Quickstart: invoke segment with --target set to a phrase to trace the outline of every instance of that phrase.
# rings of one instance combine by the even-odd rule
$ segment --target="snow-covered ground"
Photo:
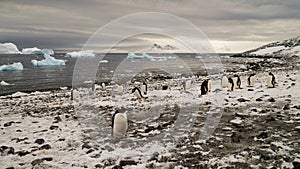
[[[11,167],[21,168],[111,168],[119,166],[130,169],[135,168],[221,168],[225,167],[244,168],[292,168],[300,164],[299,147],[299,136],[300,126],[299,121],[300,79],[298,74],[299,70],[273,70],[277,83],[275,88],[269,88],[265,86],[267,72],[257,72],[257,80],[254,87],[247,87],[247,72],[240,73],[242,82],[242,89],[236,89],[232,92],[220,87],[221,82],[216,77],[212,77],[212,92],[204,96],[199,96],[199,88],[204,78],[194,79],[190,89],[184,91],[177,85],[182,79],[167,80],[172,87],[168,90],[161,90],[158,83],[165,84],[165,80],[150,81],[148,94],[146,99],[138,100],[130,92],[133,84],[124,85],[124,94],[115,93],[116,86],[107,85],[105,89],[96,86],[96,92],[85,89],[73,90],[73,102],[71,98],[71,90],[65,89],[56,91],[25,93],[18,92],[14,94],[0,97],[0,127],[1,131],[0,144],[0,163],[3,168]],[[111,127],[111,117],[115,109],[125,106],[128,110],[129,127],[126,138],[119,140],[114,140],[110,137]],[[214,129],[214,124],[218,124],[214,133],[205,141],[200,139]],[[221,119],[217,112],[221,108],[223,112]]]

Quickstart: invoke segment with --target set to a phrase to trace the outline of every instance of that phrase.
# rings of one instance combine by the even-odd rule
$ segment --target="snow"
[[[270,55],[276,53],[274,52],[279,52],[277,51],[288,49],[284,46],[276,46],[272,47],[269,47],[264,49],[260,49],[250,54],[259,55]]]
[[[10,84],[2,80],[0,83],[1,86],[6,86],[10,85]]]
[[[20,52],[15,44],[11,43],[0,43],[0,54],[19,54]]]
[[[88,50],[84,51],[72,52],[67,53],[65,56],[66,57],[95,57],[96,56],[93,50]]]
[[[46,58],[40,61],[35,60],[31,60],[31,63],[36,66],[52,66],[61,65],[65,65],[65,61],[64,60],[56,59],[53,57],[47,54],[44,54],[44,58]]]
[[[16,62],[16,63],[4,65],[0,66],[0,71],[16,71],[23,70],[23,66],[21,62]]]
[[[34,48],[26,48],[22,49],[21,55],[22,54],[38,54],[39,55],[43,54],[42,50],[36,47],[32,47]]]
[[[108,63],[108,60],[102,60],[98,63]]]

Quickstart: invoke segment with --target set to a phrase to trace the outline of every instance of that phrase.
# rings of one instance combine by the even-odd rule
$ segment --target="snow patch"
[[[2,80],[0,83],[1,86],[6,86],[10,85],[10,84]]]

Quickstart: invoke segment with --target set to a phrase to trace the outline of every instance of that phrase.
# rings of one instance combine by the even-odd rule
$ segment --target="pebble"
[[[271,97],[271,98],[268,99],[269,102],[275,102],[275,99]]]
[[[138,163],[133,160],[120,160],[119,165],[121,166],[134,165],[138,165],[136,164]]]
[[[42,145],[41,144],[45,143],[45,140],[43,139],[37,139],[36,138],[35,143]]]

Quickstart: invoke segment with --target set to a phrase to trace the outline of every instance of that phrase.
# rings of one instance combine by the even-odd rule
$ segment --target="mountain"
[[[293,38],[282,41],[275,42],[265,45],[253,50],[250,50],[233,56],[240,57],[260,57],[265,58],[283,58],[300,57],[300,36]]]

